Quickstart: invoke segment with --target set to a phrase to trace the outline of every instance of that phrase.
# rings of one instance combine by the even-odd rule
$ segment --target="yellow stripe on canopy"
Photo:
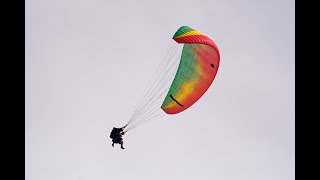
[[[194,30],[187,32],[177,37],[174,38],[179,38],[187,36],[196,35],[203,35],[201,32]]]

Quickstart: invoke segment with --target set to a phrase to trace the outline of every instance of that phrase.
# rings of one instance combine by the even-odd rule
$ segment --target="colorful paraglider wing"
[[[185,110],[194,104],[205,93],[212,83],[217,73],[219,67],[220,57],[219,51],[215,43],[209,38],[198,31],[186,26],[182,26],[175,34],[173,38],[177,43],[184,43],[179,66],[176,74],[174,79],[161,107],[166,114],[174,114],[179,113]]]

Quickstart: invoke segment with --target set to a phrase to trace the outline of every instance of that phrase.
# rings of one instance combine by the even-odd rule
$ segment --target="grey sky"
[[[197,1],[189,0],[163,1],[53,0],[26,0],[26,150],[26,180],[107,180],[111,179],[168,180],[294,180],[294,115],[295,92],[294,72],[295,65],[294,48],[294,0],[249,0]],[[158,119],[127,134],[124,138],[125,151],[117,145],[112,149],[109,134],[113,126],[121,126],[127,121],[142,93],[159,63],[176,30],[183,25],[189,26],[207,35],[215,41],[220,50],[221,58],[219,71],[212,85],[203,97],[189,109],[179,114]]]

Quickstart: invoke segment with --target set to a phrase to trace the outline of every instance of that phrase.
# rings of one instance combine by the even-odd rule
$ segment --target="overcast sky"
[[[26,84],[25,88],[26,100],[26,180],[125,180],[129,179],[143,180],[294,180],[295,88],[294,0],[198,0],[160,0],[156,1],[102,0],[26,0]],[[168,115],[138,128],[124,136],[124,151],[118,144],[112,147],[109,134],[113,126],[121,126],[126,123],[155,70],[161,61],[175,31],[184,24],[205,34],[215,41],[220,50],[221,57],[219,70],[214,82],[204,96],[188,110],[176,115]]]

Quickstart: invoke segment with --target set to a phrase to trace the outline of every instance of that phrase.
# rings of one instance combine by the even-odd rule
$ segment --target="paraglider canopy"
[[[220,60],[220,56],[219,51],[215,43],[211,39],[199,32],[187,26],[183,26],[174,34],[173,39],[178,43],[183,43],[184,45],[182,52],[179,66],[176,74],[169,91],[161,107],[166,114],[174,114],[179,113],[187,109],[195,103],[207,90],[210,86],[214,79],[217,73],[219,66]]]

